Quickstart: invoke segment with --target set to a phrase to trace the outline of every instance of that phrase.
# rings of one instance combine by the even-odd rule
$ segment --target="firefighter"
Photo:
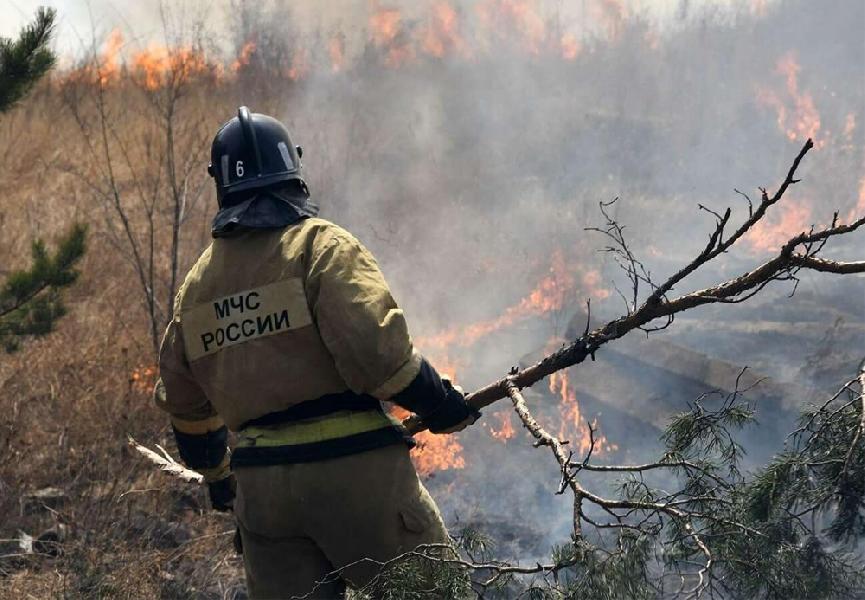
[[[480,417],[460,392],[413,348],[403,312],[395,302],[373,256],[351,233],[319,217],[301,172],[302,149],[293,145],[285,127],[277,119],[242,108],[214,136],[208,170],[215,181],[219,209],[212,224],[213,241],[189,272],[175,300],[174,315],[163,337],[159,359],[161,378],[154,393],[157,405],[169,413],[182,461],[205,476],[213,509],[235,511],[251,598],[340,598],[346,585],[360,588],[375,578],[378,564],[423,544],[449,541],[440,513],[418,477],[408,455],[414,440],[381,407],[386,400],[419,415],[434,434],[460,431]],[[235,433],[234,451],[227,450],[228,430]]]

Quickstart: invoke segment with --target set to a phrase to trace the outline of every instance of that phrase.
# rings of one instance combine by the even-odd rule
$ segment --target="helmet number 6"
[[[244,168],[243,161],[237,161],[236,164],[236,174],[239,178],[244,176]]]

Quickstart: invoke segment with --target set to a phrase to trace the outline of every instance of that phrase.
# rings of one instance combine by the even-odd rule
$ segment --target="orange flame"
[[[95,53],[91,60],[81,66],[72,68],[66,71],[60,82],[64,83],[86,83],[99,86],[104,88],[119,80],[121,75],[121,52],[124,41],[122,33],[114,28],[102,44],[99,53]]]
[[[774,218],[765,217],[756,224],[743,239],[754,251],[771,252],[777,251],[780,247],[792,237],[809,229],[812,222],[812,212],[808,203],[801,201],[794,201],[785,199],[785,203],[777,208]]]
[[[415,438],[418,444],[412,454],[413,461],[419,474],[423,476],[427,476],[435,472],[451,469],[465,469],[465,460],[462,454],[464,448],[453,435],[436,435],[425,431],[416,435]]]
[[[418,337],[417,345],[426,351],[455,346],[469,347],[491,334],[529,318],[546,314],[567,308],[568,304],[576,299],[575,288],[576,278],[573,272],[574,268],[569,266],[562,251],[558,250],[553,253],[548,274],[542,278],[531,292],[516,304],[509,307],[498,317],[465,326],[453,327],[435,335]],[[607,298],[611,293],[600,285],[602,275],[596,270],[589,270],[582,274],[581,281],[584,293],[596,299]]]
[[[105,48],[98,62],[99,82],[103,86],[118,78],[120,73],[120,51],[123,45],[123,37],[119,29],[113,29],[104,45]]]
[[[418,338],[417,343],[422,348],[438,348],[456,345],[464,347],[470,346],[486,336],[527,318],[562,309],[571,298],[576,279],[566,265],[563,253],[557,250],[553,255],[549,273],[543,277],[533,290],[517,304],[507,308],[499,317],[462,327],[454,327],[436,335]]]
[[[392,43],[401,31],[401,12],[397,9],[378,9],[370,16],[369,23],[373,43],[379,46],[386,46]]]
[[[497,427],[492,424],[487,424],[490,435],[495,439],[505,443],[515,435],[515,430],[512,421],[512,410],[505,409],[494,413],[489,420],[498,422]]]
[[[397,9],[391,8],[377,8],[369,18],[369,27],[372,41],[374,45],[385,50],[385,65],[391,67],[398,67],[412,60],[415,56],[414,50],[407,40],[403,29],[401,12]]]
[[[247,41],[243,46],[237,58],[232,63],[230,68],[233,73],[237,73],[245,67],[249,65],[252,57],[257,47],[256,43],[252,41]]]
[[[474,6],[477,19],[471,19],[471,11],[460,9],[452,0],[433,0],[426,19],[406,19],[399,8],[380,6],[380,0],[372,0],[368,23],[369,42],[380,51],[384,66],[399,67],[416,62],[423,56],[442,58],[450,54],[470,58],[475,51],[485,46],[491,37],[500,43],[514,39],[531,54],[539,55],[543,52],[572,61],[584,51],[579,35],[548,25],[556,19],[541,12],[542,0],[479,0]],[[174,47],[152,46],[133,54],[130,72],[145,89],[152,90],[181,83],[196,75],[208,73],[217,81],[237,74],[250,64],[257,49],[256,42],[249,40],[239,50],[237,56],[226,61],[209,59],[202,50],[188,46]],[[290,63],[273,66],[272,74],[291,80],[303,79],[317,64],[311,57],[325,56],[323,63],[336,73],[347,69],[345,33],[338,32],[325,41],[325,53],[300,51],[292,54]],[[116,29],[108,37],[97,60],[87,66],[68,73],[64,81],[83,81],[105,86],[120,79],[122,66],[121,55],[123,36]],[[617,35],[628,13],[622,0],[586,0],[591,2],[603,27],[612,32],[609,39]],[[464,37],[470,23],[472,38]]]
[[[767,89],[758,90],[758,101],[763,104],[776,110],[778,127],[792,141],[803,140],[807,138],[813,138],[815,147],[819,149],[825,145],[825,140],[816,139],[821,127],[821,119],[812,96],[809,92],[800,92],[798,79],[801,67],[796,60],[794,52],[790,52],[779,59],[776,68],[776,72],[785,77],[787,102],[775,91]],[[788,101],[793,105],[788,107]]]
[[[577,58],[582,51],[582,46],[573,33],[567,33],[562,35],[560,42],[562,54],[562,57],[567,60],[573,60]]]
[[[546,38],[546,27],[544,21],[537,11],[537,0],[484,0],[475,7],[480,20],[491,31],[503,32],[514,31],[521,35],[523,43],[527,50],[533,54],[539,54]]]
[[[345,62],[345,37],[341,34],[336,34],[329,39],[328,46],[328,52],[331,65],[331,70],[334,72],[339,72],[344,68]]]
[[[140,79],[145,88],[152,91],[171,85],[180,85],[197,75],[210,72],[211,67],[203,53],[190,47],[171,48],[162,46],[150,45],[147,49],[133,54],[131,62],[134,72]]]
[[[416,469],[421,476],[428,476],[436,472],[451,469],[464,469],[466,464],[462,453],[464,448],[454,435],[437,435],[427,431],[413,435],[418,445],[411,451],[412,459]],[[393,417],[401,421],[411,414],[407,411],[395,405],[390,411]]]
[[[132,390],[138,393],[142,393],[149,394],[155,385],[157,374],[157,367],[145,365],[137,367],[132,371],[129,378],[129,382]]]
[[[284,70],[284,74],[289,80],[296,81],[306,76],[310,70],[307,52],[303,50],[298,50],[293,53],[290,66]]]
[[[851,141],[852,136],[856,128],[856,115],[852,112],[847,114],[843,131],[843,136],[848,142]]]
[[[575,454],[585,456],[592,446],[591,436],[589,427],[582,417],[580,406],[577,400],[576,393],[571,387],[567,370],[563,370],[553,373],[550,377],[549,389],[553,393],[559,395],[561,400],[560,409],[561,419],[557,436],[561,440],[568,440]],[[617,446],[610,444],[604,436],[597,433],[598,426],[597,421],[592,421],[592,428],[596,433],[593,454],[597,456],[607,452],[616,450]]]
[[[432,56],[441,58],[451,49],[464,50],[464,43],[457,31],[457,24],[458,16],[456,11],[448,2],[440,1],[434,4],[431,21],[421,34],[420,44],[423,51]]]

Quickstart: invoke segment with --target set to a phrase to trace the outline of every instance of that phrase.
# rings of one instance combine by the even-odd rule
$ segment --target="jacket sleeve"
[[[163,339],[159,356],[160,376],[154,390],[154,401],[158,407],[169,413],[181,458],[188,467],[201,473],[208,483],[223,479],[229,475],[229,453],[227,449],[227,428],[194,378],[186,359],[181,322],[176,318],[169,324]]]
[[[381,400],[389,400],[419,415],[434,432],[453,426],[476,412],[467,405],[462,394],[440,378],[435,369],[414,350],[403,312],[396,304],[374,258],[357,240],[342,230],[320,232],[314,241],[306,283],[307,297],[321,337],[333,358],[338,371],[352,391],[371,395]]]
[[[313,241],[307,268],[306,293],[313,317],[323,341],[334,360],[337,370],[350,389],[356,393],[368,394],[385,401],[407,387],[420,371],[421,357],[414,351],[403,312],[397,305],[374,258],[357,240],[345,231],[334,226],[318,233]]]

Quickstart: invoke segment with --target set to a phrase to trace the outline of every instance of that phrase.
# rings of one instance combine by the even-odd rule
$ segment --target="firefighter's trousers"
[[[448,542],[448,536],[438,509],[419,479],[410,459],[407,447],[399,444],[333,459],[307,463],[235,468],[239,488],[235,508],[242,540],[247,583],[251,599],[342,598],[345,585],[358,589],[368,585],[379,571],[379,562],[394,558],[423,544]]]

